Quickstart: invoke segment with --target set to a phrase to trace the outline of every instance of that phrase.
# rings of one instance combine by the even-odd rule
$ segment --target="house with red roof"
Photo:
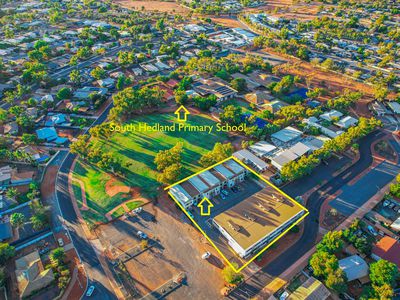
[[[391,237],[387,236],[385,236],[375,245],[372,251],[371,255],[373,259],[378,260],[383,259],[393,263],[397,265],[400,270],[400,242],[395,239]]]

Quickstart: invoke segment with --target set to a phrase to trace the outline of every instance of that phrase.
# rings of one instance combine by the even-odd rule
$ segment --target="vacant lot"
[[[197,162],[203,154],[212,149],[215,143],[227,141],[228,137],[226,133],[188,132],[121,132],[113,135],[110,139],[98,141],[102,150],[114,153],[122,162],[125,178],[116,178],[93,166],[80,161],[76,165],[74,171],[75,178],[79,179],[84,183],[89,210],[81,212],[84,217],[98,221],[104,221],[104,215],[118,205],[125,201],[139,196],[153,199],[157,196],[160,185],[157,181],[157,174],[154,159],[158,151],[169,149],[181,141],[184,146],[182,179],[201,169]],[[171,114],[154,114],[135,118],[131,123],[136,124],[143,122],[153,125],[157,123],[164,125],[171,125],[175,116]],[[190,115],[188,123],[192,125],[212,125],[216,123],[206,115]],[[74,182],[74,191],[78,202],[83,201],[78,189]],[[121,213],[122,209],[112,216],[114,217]]]
[[[127,8],[131,8],[136,10],[140,10],[144,9],[146,11],[155,11],[171,13],[187,13],[190,11],[186,8],[181,6],[174,1],[141,1],[121,0],[116,0],[112,1],[122,6]]]

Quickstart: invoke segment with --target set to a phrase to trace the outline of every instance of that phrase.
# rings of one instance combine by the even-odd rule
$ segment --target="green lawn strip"
[[[132,201],[127,203],[126,202],[126,206],[130,209],[128,210],[131,210],[135,209],[143,205],[143,201]]]
[[[104,223],[108,222],[107,217],[106,219],[105,215],[99,213],[93,210],[83,210],[82,209],[81,214],[84,219],[89,225],[93,225],[98,222]]]
[[[113,219],[117,218],[121,216],[125,213],[125,211],[123,207],[119,207],[118,209],[114,211],[111,215]]]
[[[81,186],[75,181],[73,181],[72,184],[73,192],[78,204],[78,207],[81,208],[83,204],[82,193]]]

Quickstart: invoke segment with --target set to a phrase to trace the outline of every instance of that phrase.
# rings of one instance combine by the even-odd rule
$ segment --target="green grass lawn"
[[[124,211],[123,207],[119,207],[118,209],[114,211],[111,215],[114,219],[119,217],[123,215],[125,213],[125,209]]]
[[[210,134],[207,132],[125,132],[123,133],[116,133],[109,139],[99,141],[101,148],[105,151],[109,151],[115,153],[121,160],[126,178],[120,183],[133,187],[139,187],[143,197],[154,198],[158,192],[157,190],[160,186],[156,179],[157,175],[156,168],[154,161],[155,156],[159,151],[171,148],[178,142],[183,142],[184,146],[183,159],[182,163],[183,167],[182,178],[188,176],[197,171],[201,170],[198,161],[202,155],[213,148],[215,143],[220,142],[227,142],[228,138],[228,134],[221,132],[213,132]],[[111,177],[97,168],[80,162],[76,164],[74,175],[85,183],[86,193],[89,207],[100,214],[104,214],[122,202],[127,200],[126,195],[121,193],[112,197],[108,196],[105,191],[105,184]],[[129,123],[147,122],[150,126],[159,123],[165,125],[170,125],[175,119],[174,114],[155,114],[137,117]],[[187,122],[191,125],[212,125],[216,122],[205,115],[190,115]]]
[[[126,205],[129,209],[130,210],[136,209],[137,208],[141,206],[142,204],[143,206],[143,201],[134,201],[126,203]]]

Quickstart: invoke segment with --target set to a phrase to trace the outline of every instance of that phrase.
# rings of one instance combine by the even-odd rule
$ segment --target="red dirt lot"
[[[190,10],[182,6],[181,6],[174,1],[170,2],[164,1],[142,1],[122,0],[116,0],[112,1],[126,8],[131,8],[137,10],[142,10],[143,6],[145,11],[154,11],[172,13],[188,13]]]

